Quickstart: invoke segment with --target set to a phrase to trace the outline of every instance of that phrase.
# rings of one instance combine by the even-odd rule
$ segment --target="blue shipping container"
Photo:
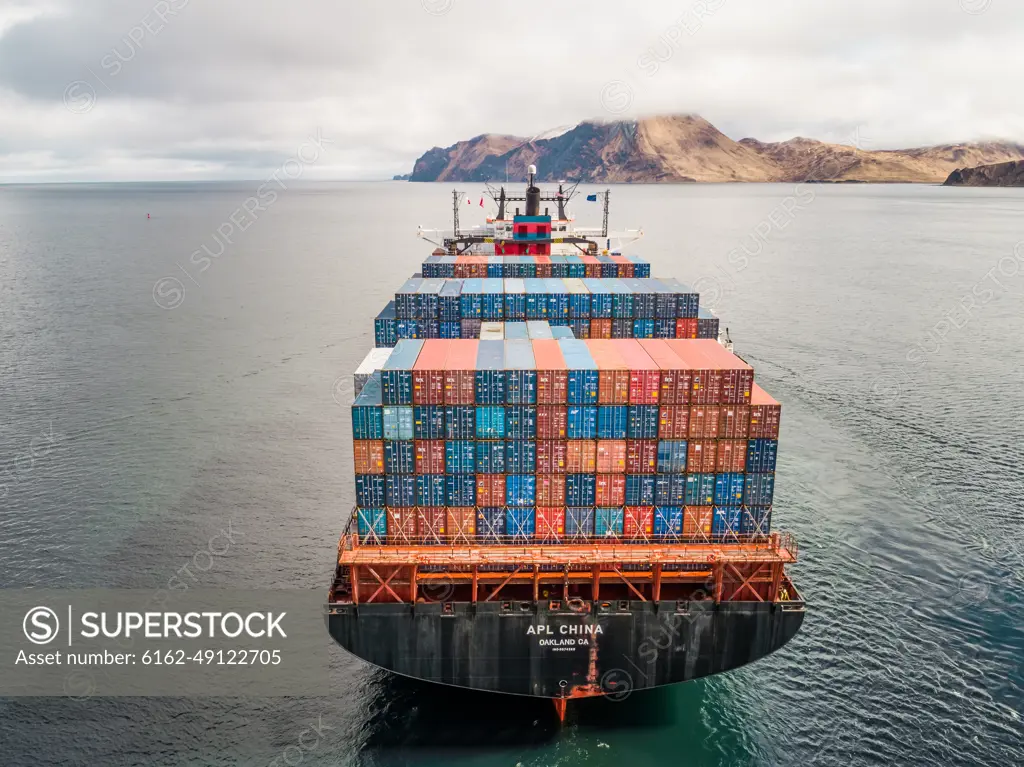
[[[631,439],[657,439],[658,429],[659,409],[657,405],[629,405],[628,412],[627,437]]]
[[[356,495],[357,506],[365,508],[384,507],[386,498],[385,485],[385,477],[381,475],[355,475]]]
[[[660,506],[679,506],[685,504],[686,486],[686,475],[680,474],[654,474],[655,484],[655,505]]]
[[[445,439],[476,439],[476,407],[472,405],[449,405],[444,408]]]
[[[476,434],[479,439],[503,439],[505,435],[505,408],[501,406],[477,406],[476,411]]]
[[[445,488],[445,475],[438,474],[434,475],[417,475],[416,479],[417,485],[417,493],[416,502],[417,506],[434,507],[444,506],[446,497]]]
[[[445,458],[446,474],[475,474],[475,442],[467,440],[445,441]],[[448,504],[452,505],[464,505],[462,504]]]
[[[387,475],[386,480],[386,506],[391,507],[407,508],[416,506],[416,476],[411,474]]]
[[[467,507],[476,505],[476,477],[472,474],[445,474],[445,498],[447,506]]]
[[[596,487],[596,474],[568,474],[566,481],[566,506],[591,506],[595,503]]]
[[[457,339],[461,338],[461,323],[458,321],[442,321],[440,324],[440,338],[445,339]]]
[[[410,440],[414,439],[413,416],[413,408],[409,406],[387,406],[382,408],[383,426],[383,440]]]
[[[506,505],[510,507],[526,507],[535,505],[536,493],[536,476],[531,474],[507,474],[506,479]]]
[[[655,537],[664,538],[677,538],[682,535],[683,525],[683,518],[684,508],[676,506],[674,507],[657,507],[654,512],[653,533]]]
[[[423,340],[400,340],[381,369],[382,381],[383,405],[412,405],[412,371],[423,345]]]
[[[487,543],[499,543],[505,534],[506,513],[504,507],[477,507],[477,535],[482,537]]]
[[[386,536],[386,512],[384,508],[359,508],[357,514],[357,522],[359,539],[361,544],[381,544]]]
[[[744,494],[744,473],[723,473],[716,476],[714,504],[724,506],[737,506],[743,504]]]
[[[654,337],[654,319],[637,319],[633,321],[633,336],[636,338],[642,338],[646,339]]]
[[[626,474],[625,506],[650,506],[655,504],[655,475]]]
[[[567,507],[565,519],[565,534],[568,539],[589,539],[594,535],[595,517],[595,509],[591,507]]]
[[[426,406],[414,406],[413,410],[414,420],[414,439],[427,440],[445,439],[445,416],[444,407],[437,405],[428,405]]]
[[[501,440],[481,440],[475,442],[476,448],[476,472],[480,474],[506,474],[505,453],[505,442]]]
[[[517,541],[531,540],[534,536],[536,528],[535,508],[525,508],[509,507],[506,511],[506,535]]]
[[[686,475],[685,505],[701,506],[713,504],[715,491],[716,475],[708,473],[702,474],[691,473]]]
[[[744,507],[740,525],[740,529],[743,534],[758,536],[767,536],[771,531],[771,507],[762,507]]]
[[[687,455],[687,440],[662,440],[658,442],[657,455],[657,470],[659,474],[682,473],[686,471]]]
[[[598,406],[597,419],[597,439],[626,439],[628,428],[628,407],[624,405],[613,406],[604,405]]]
[[[776,471],[778,441],[769,439],[750,439],[747,445],[746,464],[745,469],[747,473],[767,473]]]
[[[536,442],[527,440],[508,440],[504,443],[506,447],[505,460],[507,474],[536,474]]]
[[[414,442],[410,441],[388,441],[384,443],[385,474],[415,474],[415,461]]]
[[[595,513],[595,537],[619,537],[623,535],[624,517],[624,509],[621,507],[612,507],[610,508],[598,507]]]
[[[743,503],[750,506],[771,506],[773,501],[775,478],[775,473],[756,473],[744,475],[745,479],[743,494]]]
[[[505,435],[506,439],[527,440],[536,439],[537,425],[537,407],[532,405],[510,405],[505,408]]]
[[[741,525],[742,509],[738,506],[715,506],[713,512],[712,531],[712,535],[722,537],[737,535],[741,532]]]
[[[592,405],[570,405],[567,409],[567,438],[572,440],[579,439],[595,439],[597,435],[597,420],[599,407]]]

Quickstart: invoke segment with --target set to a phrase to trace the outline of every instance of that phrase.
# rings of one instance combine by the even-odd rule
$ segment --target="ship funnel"
[[[526,192],[526,216],[538,216],[540,213],[540,191],[533,181],[537,171],[536,166],[532,164],[528,166],[529,180],[529,185]]]

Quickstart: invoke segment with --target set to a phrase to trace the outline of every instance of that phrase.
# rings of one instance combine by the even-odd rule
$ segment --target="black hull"
[[[450,615],[437,603],[405,604],[329,605],[327,621],[330,634],[348,652],[386,670],[418,679],[486,691],[551,698],[617,694],[687,681],[738,668],[776,651],[799,631],[804,617],[803,602],[770,603],[697,601],[693,602],[631,602],[601,603],[596,613],[589,612],[593,605],[575,605],[580,612],[527,602],[453,603]]]

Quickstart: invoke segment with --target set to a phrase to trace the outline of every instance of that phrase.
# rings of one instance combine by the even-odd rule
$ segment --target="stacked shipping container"
[[[545,321],[556,327],[568,327],[576,338],[718,338],[718,319],[699,305],[699,297],[691,288],[673,279],[586,277],[516,277],[498,278],[486,276],[494,265],[486,263],[488,257],[480,257],[484,262],[479,272],[485,276],[443,279],[437,278],[414,278],[407,281],[375,320],[375,340],[378,347],[394,346],[400,339],[435,339],[478,338],[482,322]],[[500,259],[511,262],[523,256]]]
[[[554,338],[528,323],[523,333],[509,321],[504,340],[400,340],[378,374],[368,380],[353,407],[358,528],[363,542],[437,544],[478,540],[497,542],[565,542],[610,538],[623,541],[732,540],[764,536],[769,532],[781,406],[753,383],[753,369],[713,340]],[[600,296],[598,311],[625,314],[641,302],[667,314],[666,293],[609,292]],[[403,292],[404,313],[417,311],[419,290]]]

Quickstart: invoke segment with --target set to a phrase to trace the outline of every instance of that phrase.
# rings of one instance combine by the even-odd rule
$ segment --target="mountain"
[[[1019,160],[995,164],[954,170],[945,181],[943,185],[952,186],[1024,186],[1024,163]]]
[[[541,182],[565,179],[610,183],[696,182],[802,182],[806,181],[919,182],[939,183],[959,167],[1024,159],[1024,146],[1005,142],[964,143],[903,150],[871,151],[799,137],[784,142],[768,143],[747,137],[736,142],[697,115],[676,115],[615,122],[587,121],[570,128],[528,139],[506,135],[484,134],[446,148],[434,147],[416,161],[410,181],[476,181],[525,180],[527,165],[537,164]]]

